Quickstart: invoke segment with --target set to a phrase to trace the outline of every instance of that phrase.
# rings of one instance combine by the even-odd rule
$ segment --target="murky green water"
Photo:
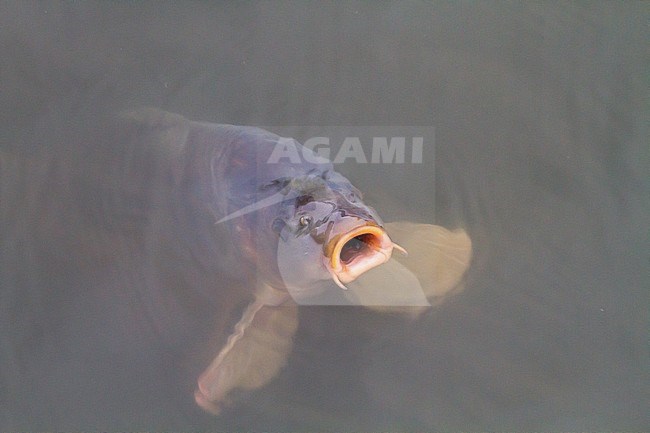
[[[56,158],[62,165],[5,163],[2,167],[1,237],[2,330],[0,408],[2,430],[66,429],[315,431],[465,430],[642,431],[650,428],[649,403],[650,173],[648,85],[650,7],[644,2],[572,4],[464,3],[334,3],[305,5],[298,2],[227,4],[195,3],[6,3],[0,4],[0,119],[3,150]],[[197,120],[248,125],[417,125],[435,128],[435,148],[425,148],[424,164],[417,167],[347,163],[339,166],[387,221],[410,220],[466,229],[474,242],[475,254],[465,290],[416,321],[354,308],[304,307],[293,352],[282,374],[268,386],[245,397],[228,413],[214,419],[194,406],[193,383],[219,339],[212,331],[234,322],[241,307],[228,282],[204,280],[200,273],[186,277],[177,265],[191,259],[168,253],[156,264],[129,246],[138,239],[76,229],[85,208],[66,207],[56,220],[47,213],[74,192],[58,189],[52,179],[66,179],[68,163],[94,172],[115,155],[94,153],[87,141],[83,153],[66,146],[104,114],[139,105],[156,106]],[[211,304],[188,292],[180,306],[145,300],[136,288],[155,286],[157,280],[169,285],[219,287],[222,298]],[[129,188],[120,182],[85,191],[89,208],[112,188]],[[101,217],[129,204],[107,204]]]

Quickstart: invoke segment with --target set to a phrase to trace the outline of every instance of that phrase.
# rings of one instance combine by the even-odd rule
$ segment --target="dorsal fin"
[[[79,199],[86,203],[96,203],[96,206],[90,206],[96,220],[106,227],[121,230],[139,227],[151,217],[151,210],[157,207],[156,203],[169,199],[170,190],[181,181],[184,175],[186,143],[190,129],[190,121],[182,116],[151,108],[143,108],[119,113],[97,128],[95,134],[88,137],[75,183],[81,195]]]
[[[151,107],[145,107],[121,112],[118,117],[118,124],[125,128],[123,137],[127,143],[134,147],[138,148],[138,154],[144,157],[155,159],[157,163],[163,162],[171,162],[180,169],[182,165],[179,160],[182,156],[190,129],[190,121],[182,116]],[[180,173],[174,173],[176,178]]]

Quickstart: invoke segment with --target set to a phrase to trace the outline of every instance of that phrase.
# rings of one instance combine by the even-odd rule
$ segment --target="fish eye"
[[[300,226],[305,227],[309,226],[312,222],[313,221],[313,217],[309,215],[302,215],[301,217],[300,215],[299,222]]]

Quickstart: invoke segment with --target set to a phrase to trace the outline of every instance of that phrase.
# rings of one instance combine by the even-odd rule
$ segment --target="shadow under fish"
[[[235,280],[245,278],[254,298],[244,311],[225,344],[198,379],[194,400],[206,411],[217,414],[228,404],[234,391],[256,389],[270,382],[286,363],[298,325],[298,305],[360,305],[380,311],[391,311],[415,316],[458,289],[471,260],[471,242],[464,230],[450,231],[439,226],[406,222],[384,223],[375,210],[363,202],[361,193],[327,161],[297,143],[258,128],[189,121],[181,116],[153,109],[142,109],[124,113],[120,118],[148,144],[164,148],[171,161],[172,176],[193,197],[189,199],[214,217],[213,237],[223,248],[219,264],[223,274]],[[278,145],[298,147],[307,158],[298,162],[272,157]],[[394,249],[402,253],[393,256]]]

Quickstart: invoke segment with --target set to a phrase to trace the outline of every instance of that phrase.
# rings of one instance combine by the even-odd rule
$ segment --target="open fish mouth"
[[[355,228],[331,240],[327,249],[332,252],[326,265],[334,281],[342,289],[347,290],[345,284],[351,282],[367,271],[388,261],[394,249],[406,254],[406,250],[393,242],[383,228],[373,225],[365,225]]]

